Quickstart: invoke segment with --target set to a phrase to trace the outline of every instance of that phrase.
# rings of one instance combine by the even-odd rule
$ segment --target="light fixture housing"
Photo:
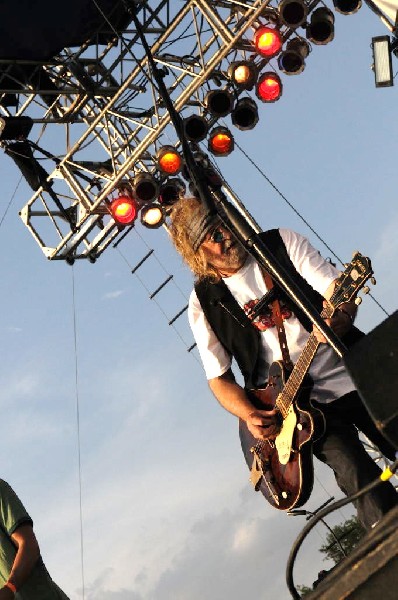
[[[283,88],[281,80],[279,76],[275,72],[272,71],[263,73],[259,78],[256,87],[256,94],[259,99],[263,102],[268,103],[276,102],[281,96],[283,92]]]
[[[133,224],[137,216],[138,208],[136,201],[130,196],[126,194],[120,194],[118,197],[111,201],[110,206],[110,211],[113,218],[118,225],[124,226]]]
[[[238,89],[245,90],[252,90],[257,80],[258,74],[258,69],[254,62],[250,61],[240,60],[242,61],[235,61],[231,63],[228,68],[227,75],[231,81]]]
[[[132,187],[133,193],[135,198],[142,204],[146,203],[151,202],[158,196],[159,190],[159,184],[156,180],[150,173],[146,172],[141,172],[136,175],[133,180]]]
[[[386,87],[393,86],[393,74],[392,70],[391,47],[390,38],[387,34],[383,36],[377,36],[372,38],[373,63],[373,67],[375,78],[375,83],[376,87]]]
[[[304,23],[307,17],[308,13],[308,9],[306,5],[303,0],[282,0],[278,6],[279,17],[282,23],[291,29],[295,29],[300,26]]]
[[[220,126],[213,129],[210,133],[208,139],[208,148],[211,153],[217,156],[228,156],[234,149],[234,139],[232,134],[228,128]]]
[[[258,108],[256,103],[251,97],[245,97],[238,100],[231,114],[231,119],[234,126],[243,131],[253,129],[259,121]]]
[[[255,32],[253,40],[256,52],[262,56],[269,58],[271,58],[280,52],[282,45],[282,40],[281,35],[278,29],[266,26],[260,26]]]
[[[186,138],[190,141],[195,142],[199,142],[205,139],[207,135],[209,127],[207,121],[203,116],[197,114],[193,114],[183,119],[183,126]]]
[[[229,90],[225,89],[219,89],[215,90],[210,90],[206,95],[204,99],[204,104],[207,109],[211,115],[218,118],[226,116],[232,111],[234,98],[232,94]]]
[[[161,184],[158,198],[158,202],[163,206],[169,207],[173,205],[186,191],[186,187],[184,183],[181,179],[177,178],[169,178]]]
[[[362,0],[333,0],[334,9],[338,12],[344,15],[350,15],[355,13],[361,8],[362,4]]]
[[[142,224],[146,227],[150,229],[156,229],[162,226],[165,221],[165,212],[163,208],[159,204],[155,203],[150,203],[143,207],[140,214],[140,219]]]
[[[306,30],[306,35],[307,39],[316,45],[325,45],[334,39],[334,20],[335,20],[333,12],[329,9],[323,6],[314,10],[311,15],[311,19]]]
[[[160,171],[169,175],[174,175],[178,174],[181,170],[183,165],[183,160],[180,154],[176,149],[176,148],[170,145],[166,145],[159,149],[156,154],[156,158],[157,166]]]
[[[287,75],[296,75],[301,73],[305,67],[305,59],[308,55],[310,51],[310,46],[307,41],[301,38],[293,38],[287,42],[286,48],[278,57],[278,66],[281,71]]]

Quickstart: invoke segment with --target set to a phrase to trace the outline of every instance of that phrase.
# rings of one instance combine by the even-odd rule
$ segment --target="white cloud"
[[[116,291],[109,292],[103,295],[103,299],[114,299],[119,297],[125,292],[122,290],[114,290]]]

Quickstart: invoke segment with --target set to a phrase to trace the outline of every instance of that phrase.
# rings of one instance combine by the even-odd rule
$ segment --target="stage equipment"
[[[228,128],[221,126],[215,128],[210,132],[208,140],[208,148],[211,153],[217,156],[226,156],[230,154],[234,149],[234,140],[233,136]]]
[[[116,223],[122,226],[131,225],[133,224],[137,216],[138,206],[135,200],[130,196],[126,194],[121,194],[115,199],[110,203],[110,211],[113,218]]]
[[[362,0],[333,0],[334,9],[338,12],[344,15],[348,15],[356,13],[360,9],[362,5]]]
[[[263,102],[268,102],[268,103],[277,101],[281,97],[283,90],[282,83],[280,77],[276,73],[271,71],[263,74],[259,77],[256,87],[256,94],[259,99]]]
[[[140,219],[142,224],[146,227],[152,229],[156,229],[160,227],[165,221],[165,214],[164,209],[160,205],[155,203],[151,203],[142,208],[140,215]]]
[[[29,134],[33,126],[33,121],[31,117],[25,116],[13,117],[15,116],[4,116],[0,118],[0,141],[7,140],[21,140],[26,138]]]
[[[184,194],[186,190],[186,186],[182,180],[178,178],[170,178],[161,184],[158,198],[158,202],[163,206],[169,207],[173,204]]]
[[[143,172],[136,175],[133,180],[132,187],[133,193],[135,198],[141,203],[145,203],[153,201],[157,197],[159,193],[159,184],[156,180],[152,175],[148,173]]]
[[[392,61],[391,56],[390,36],[387,35],[383,36],[372,37],[373,64],[373,68],[375,76],[375,83],[376,87],[388,87],[393,85]]]
[[[257,29],[254,35],[254,44],[256,52],[262,56],[269,58],[273,57],[280,52],[282,45],[282,40],[280,32],[274,28],[264,26]]]
[[[306,19],[308,13],[308,9],[303,0],[282,0],[278,6],[279,16],[283,24],[290,28],[294,29],[302,25]]]
[[[234,99],[232,93],[225,89],[223,90],[212,90],[207,93],[204,99],[204,104],[207,109],[211,115],[217,118],[223,117],[229,114],[233,107],[233,103]]]
[[[367,409],[381,433],[398,449],[398,403],[396,390],[398,386],[398,310],[352,347],[344,357],[345,364],[360,394]]]
[[[174,175],[178,174],[181,170],[183,165],[183,160],[181,154],[172,146],[168,145],[160,148],[156,155],[157,166],[160,171],[169,175]]]
[[[256,65],[252,62],[248,61],[234,61],[229,65],[228,69],[227,74],[229,78],[234,84],[238,89],[245,90],[252,90],[257,80],[258,74],[258,69]]]
[[[199,142],[205,139],[207,135],[209,127],[207,121],[202,115],[193,114],[183,119],[183,126],[186,138],[190,141],[195,142]]]
[[[325,45],[333,40],[334,36],[334,15],[332,11],[325,7],[321,7],[314,10],[311,15],[310,23],[307,27],[306,33],[307,39],[317,45]]]
[[[231,10],[230,2],[215,2],[208,0],[188,0],[181,5],[170,0],[148,0],[138,3],[113,0],[108,2],[112,11],[121,9],[128,21],[118,26],[108,13],[100,17],[109,35],[104,47],[105,31],[87,25],[84,36],[77,38],[75,28],[64,29],[65,43],[56,40],[55,54],[50,50],[39,56],[31,55],[39,47],[26,42],[26,36],[4,36],[0,39],[10,50],[2,53],[0,96],[0,108],[12,103],[19,116],[30,116],[43,132],[40,142],[58,161],[39,161],[48,172],[43,186],[38,186],[20,211],[22,220],[48,260],[88,259],[99,256],[118,239],[122,240],[125,234],[110,216],[108,208],[115,191],[123,180],[132,178],[141,169],[157,177],[159,169],[156,154],[164,145],[172,145],[182,153],[182,145],[155,76],[160,72],[173,105],[182,118],[194,112],[202,113],[204,95],[216,78],[233,93],[235,105],[238,87],[228,79],[226,73],[232,60],[262,60],[254,50],[253,33],[266,20],[264,0],[239,3],[239,10]],[[34,31],[37,40],[47,43],[43,27],[47,21],[26,10],[17,15],[23,31]],[[104,162],[111,161],[112,173],[98,172],[82,183],[85,168],[77,168],[76,163],[92,156]],[[65,143],[60,145],[55,131],[60,125],[69,127]],[[150,64],[139,33],[139,27],[146,37],[154,64]],[[73,229],[65,217],[72,206],[78,216]],[[213,117],[207,121],[209,130],[216,125]],[[15,31],[7,26],[7,20],[2,20],[4,31]],[[25,78],[27,61],[29,61],[29,76]],[[23,48],[16,57],[16,48],[22,44]],[[188,51],[184,40],[191,40]],[[76,5],[82,5],[82,0],[73,0]],[[134,15],[139,25],[131,24]],[[158,179],[164,181],[163,170]],[[169,170],[165,175],[173,177]]]
[[[278,57],[278,65],[280,70],[287,75],[298,75],[305,69],[305,59],[308,55],[310,50],[309,44],[301,38],[293,38],[287,42],[286,48]]]
[[[254,128],[258,122],[259,118],[258,113],[258,108],[256,103],[251,97],[245,97],[238,100],[231,114],[231,118],[232,122],[238,129],[243,130],[250,130]]]

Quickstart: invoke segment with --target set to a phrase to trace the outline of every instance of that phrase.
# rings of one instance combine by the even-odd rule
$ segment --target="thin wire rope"
[[[15,189],[12,195],[1,218],[0,223],[0,228],[1,228],[11,206],[14,200],[15,196],[23,178],[22,174],[19,180],[16,185]]]
[[[333,250],[328,244],[316,231],[300,212],[293,205],[258,165],[235,140],[235,145],[252,165],[276,192],[311,231],[337,260],[340,264],[344,264],[342,260]],[[373,295],[372,292],[368,294],[377,305],[384,313],[387,317],[391,315],[387,311]]]
[[[79,493],[79,504],[80,526],[80,542],[81,562],[82,596],[83,600],[84,600],[85,596],[84,558],[84,546],[83,523],[82,498],[82,480],[81,457],[80,416],[79,390],[78,381],[78,364],[77,341],[76,303],[75,302],[75,284],[74,269],[72,265],[72,295],[73,317],[74,346],[75,360],[75,382],[76,404],[76,417],[77,439],[78,469]]]

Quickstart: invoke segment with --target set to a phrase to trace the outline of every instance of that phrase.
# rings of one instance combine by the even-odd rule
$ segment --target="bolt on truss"
[[[127,29],[120,32],[107,44],[87,43],[74,52],[66,48],[52,61],[36,65],[35,85],[29,84],[18,92],[19,103],[14,115],[31,117],[36,128],[41,128],[39,141],[29,146],[37,158],[33,162],[33,195],[20,212],[20,216],[48,259],[73,261],[84,257],[93,261],[123,232],[110,215],[109,204],[117,190],[142,172],[156,173],[156,152],[164,145],[179,145],[170,117],[160,96],[136,31]],[[175,107],[183,117],[205,109],[204,96],[211,87],[228,86],[227,70],[230,62],[253,54],[253,32],[260,24],[277,22],[277,8],[272,8],[270,0],[236,1],[192,0],[184,3],[180,11],[171,16],[169,2],[145,2],[137,15],[143,26],[153,56]],[[24,154],[26,146],[1,142],[7,153],[18,163],[18,154]],[[280,30],[285,40],[293,32],[283,25]],[[53,146],[52,152],[43,146],[47,138]],[[1,96],[19,91],[10,87]],[[62,130],[66,149],[60,149]],[[12,114],[0,103],[3,114]],[[55,126],[59,132],[54,144]],[[266,61],[258,57],[260,67]]]

